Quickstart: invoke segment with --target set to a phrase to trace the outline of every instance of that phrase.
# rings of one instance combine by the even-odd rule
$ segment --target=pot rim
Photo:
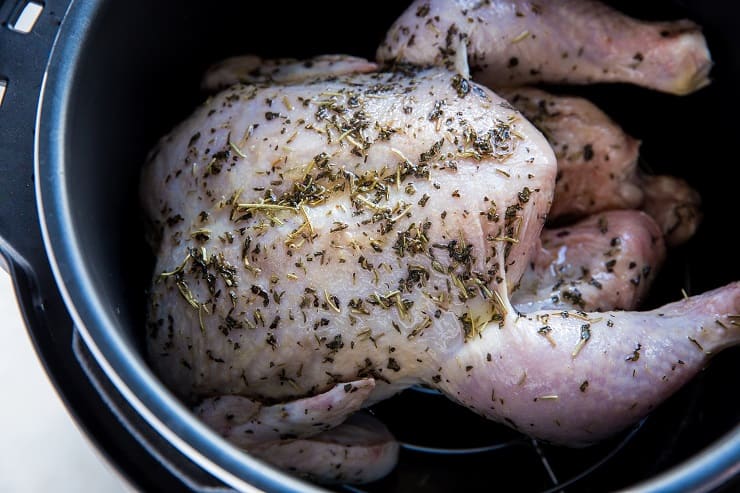
[[[187,457],[221,481],[241,491],[254,491],[317,492],[327,491],[289,475],[245,453],[225,440],[196,418],[153,373],[140,354],[127,343],[116,328],[116,324],[103,308],[105,304],[96,293],[92,276],[81,254],[68,202],[65,179],[67,166],[65,142],[71,88],[81,62],[81,54],[89,42],[85,35],[104,7],[105,0],[72,1],[54,42],[41,86],[39,103],[37,108],[34,144],[34,159],[35,191],[44,246],[57,284],[67,309],[80,335],[103,370],[126,400],[153,428]]]
[[[97,361],[122,395],[147,422],[187,457],[214,476],[240,491],[256,491],[258,487],[272,491],[321,492],[326,490],[293,477],[259,460],[255,459],[229,443],[196,418],[164,385],[154,374],[138,352],[124,340],[95,290],[92,276],[83,259],[69,208],[65,179],[67,166],[65,142],[71,87],[78,70],[83,50],[90,41],[86,39],[86,33],[101,13],[105,0],[73,0],[58,33],[44,74],[37,111],[34,144],[34,161],[35,191],[44,245],[57,284],[76,327]],[[630,487],[630,491],[709,491],[721,485],[740,473],[740,424],[713,444],[682,463],[650,479]]]

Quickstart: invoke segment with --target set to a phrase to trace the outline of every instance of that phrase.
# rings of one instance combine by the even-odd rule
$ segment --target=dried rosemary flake
[[[265,214],[271,222],[275,225],[281,226],[284,225],[284,222],[272,214],[271,212],[267,211]]]
[[[310,234],[313,235],[314,233],[314,228],[309,216],[307,207],[305,205],[301,205],[300,210],[303,215],[305,220],[304,224],[308,224]]]
[[[723,322],[716,318],[715,323],[725,330],[729,330],[729,329]]]
[[[545,337],[552,347],[556,347],[556,342],[552,336],[551,334],[552,330],[552,328],[551,327],[546,325],[538,329],[538,334],[543,335],[541,336]]]
[[[294,110],[294,107],[290,101],[287,96],[283,96],[282,101],[287,110],[292,111]]]
[[[199,304],[198,311],[199,325],[202,333],[205,334],[206,331],[205,328],[202,316],[202,312],[204,311],[205,306],[201,304]]]
[[[698,341],[690,336],[688,336],[688,340],[692,342],[700,351],[704,352],[704,348],[703,347]]]
[[[390,150],[395,154],[400,157],[402,161],[410,163],[412,162],[399,150],[395,148],[391,148]]]
[[[190,233],[190,237],[199,241],[208,241],[211,236],[211,229],[202,228],[193,231]]]
[[[354,196],[355,199],[360,201],[363,204],[372,210],[378,212],[382,212],[384,209],[380,207],[376,204],[372,202],[364,196],[362,194],[358,194]]]
[[[511,43],[513,44],[518,43],[524,40],[528,37],[530,36],[530,34],[529,30],[524,30],[514,38],[512,39]]]
[[[235,144],[230,140],[229,141],[229,145],[236,154],[240,157],[246,160],[247,156],[236,144]]]
[[[593,323],[593,320],[589,318],[588,317],[585,313],[581,312],[568,312],[571,317],[579,319],[589,323]]]
[[[239,203],[236,207],[240,209],[249,210],[286,210],[294,212],[299,212],[298,208],[295,207],[277,204],[263,203]]]
[[[242,137],[240,144],[243,145],[250,138],[258,124],[257,125],[253,124],[250,124],[245,131]]]
[[[337,306],[336,302],[337,298],[329,294],[326,289],[324,289],[324,293],[327,304],[337,313],[341,313],[341,309]]]
[[[354,146],[364,153],[365,149],[365,147],[354,139],[351,135],[346,135],[346,140],[348,141]]]
[[[511,237],[507,236],[501,236],[497,237],[491,238],[491,241],[504,242],[515,244],[519,244],[519,240],[516,238]]]
[[[407,335],[407,339],[410,340],[414,338],[421,333],[427,328],[431,326],[433,322],[429,315],[425,315],[424,319],[416,325],[414,327],[411,332]]]
[[[591,337],[590,326],[589,324],[583,324],[581,328],[580,338],[574,350],[571,354],[572,358],[576,358],[582,349]]]
[[[173,270],[168,272],[163,272],[158,276],[158,281],[165,278],[176,274],[180,272],[184,269],[191,257],[189,251],[183,260],[180,265]]]
[[[408,204],[403,210],[403,211],[398,214],[394,217],[389,219],[390,223],[394,223],[396,222],[408,214],[408,213],[413,206],[413,204]]]
[[[642,349],[642,345],[638,343],[637,346],[631,355],[625,358],[625,361],[635,362],[639,360],[640,356],[640,350]]]
[[[187,284],[185,280],[179,280],[176,284],[180,293],[187,302],[195,309],[200,309],[201,305],[195,298]]]
[[[498,291],[493,291],[493,298],[498,312],[504,319],[508,314],[508,310],[506,304],[501,296]]]

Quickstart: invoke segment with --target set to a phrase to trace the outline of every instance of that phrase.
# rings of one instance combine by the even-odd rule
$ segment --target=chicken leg
[[[517,86],[542,82],[580,84],[603,82],[626,82],[674,94],[687,94],[706,86],[712,63],[706,42],[698,26],[691,21],[646,22],[633,19],[602,3],[591,0],[566,0],[554,2],[534,2],[530,0],[496,0],[481,2],[466,0],[416,0],[391,27],[377,52],[378,61],[388,63],[400,60],[416,64],[441,66],[454,64],[462,41],[467,48],[468,59],[474,79],[490,87]]]
[[[542,311],[510,316],[503,325],[496,324],[484,331],[476,344],[466,344],[451,358],[443,363],[439,372],[430,383],[439,382],[438,387],[448,396],[484,416],[509,425],[526,434],[555,443],[576,446],[591,444],[637,421],[684,384],[702,368],[714,354],[729,346],[740,343],[740,283],[733,284],[647,312],[617,312],[595,313]]]

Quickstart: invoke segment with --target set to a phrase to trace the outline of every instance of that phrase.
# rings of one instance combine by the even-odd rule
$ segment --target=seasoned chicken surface
[[[615,311],[586,313],[575,311],[539,311],[520,316],[510,316],[501,330],[485,330],[477,344],[464,344],[454,358],[442,366],[441,390],[457,401],[483,415],[506,423],[527,434],[556,443],[575,445],[589,444],[638,420],[684,384],[704,366],[710,357],[725,348],[740,343],[740,283],[736,283],[646,312]]]
[[[399,445],[384,425],[367,414],[354,414],[336,428],[307,438],[288,439],[260,444],[249,449],[251,454],[264,459],[285,470],[302,474],[315,481],[353,483],[366,483],[388,474],[395,467],[398,457]]]
[[[235,86],[211,99],[161,143],[158,153],[144,171],[142,198],[160,236],[156,270],[159,276],[153,287],[151,352],[165,381],[182,396],[192,398],[226,393],[282,399],[322,392],[337,383],[371,375],[379,382],[369,399],[380,399],[435,372],[434,360],[449,358],[460,343],[474,338],[490,320],[505,317],[507,292],[525,271],[551,201],[555,171],[555,157],[542,135],[505,101],[488,90],[472,84],[462,92],[463,78],[444,69],[429,69],[412,73],[388,72],[289,85]]]
[[[226,436],[247,447],[310,436],[338,425],[352,412],[417,382],[430,385],[490,418],[517,426],[531,435],[561,443],[582,444],[600,439],[644,414],[699,369],[710,353],[737,340],[736,314],[740,309],[740,285],[730,286],[701,298],[666,307],[665,313],[585,313],[580,310],[532,311],[523,315],[512,308],[508,296],[535,257],[555,182],[556,158],[542,135],[503,99],[444,68],[312,79],[295,84],[236,85],[212,98],[162,141],[143,174],[142,198],[158,239],[156,276],[152,285],[148,345],[152,363],[165,382],[183,398],[199,405],[203,416]],[[597,375],[638,369],[651,367],[627,388],[621,379],[601,380]],[[292,401],[303,411],[269,410],[270,403]],[[380,447],[377,470],[382,470],[394,448]],[[653,370],[679,360],[685,362],[660,376]],[[628,259],[619,259],[609,269],[630,270]],[[632,365],[632,354],[640,354],[640,365]],[[296,423],[289,415],[306,417]]]
[[[505,99],[471,79],[464,56],[470,47],[474,65],[495,67],[511,57],[509,51],[475,51],[494,19],[508,34],[520,28],[519,8],[539,18],[532,27],[554,29],[564,13],[588,12],[614,17],[602,26],[607,34],[618,27],[638,36],[659,28],[668,31],[661,44],[697,51],[696,28],[678,34],[687,24],[636,25],[591,2],[573,0],[542,8],[523,1],[482,2],[472,31],[453,31],[442,25],[473,6],[463,2],[415,2],[379,50],[380,62],[393,57],[393,65],[380,69],[372,62],[342,54],[307,60],[264,61],[254,56],[231,58],[207,73],[202,87],[216,93],[159,142],[142,172],[141,199],[150,224],[150,241],[157,258],[150,293],[147,333],[148,359],[161,378],[202,420],[228,440],[279,467],[324,482],[369,482],[393,469],[400,447],[385,427],[362,409],[417,383],[434,388],[477,413],[539,439],[577,447],[593,443],[637,421],[684,384],[718,351],[740,342],[740,282],[646,312],[620,311],[638,307],[665,255],[665,244],[676,230],[687,239],[693,232],[682,204],[699,205],[689,185],[669,177],[634,178],[637,141],[612,129],[599,111],[573,101],[574,114],[586,107],[582,120],[599,123],[558,127],[571,142],[605,142],[594,153],[613,155],[627,175],[613,184],[629,188],[619,209],[642,207],[649,213],[585,206],[577,223],[542,230],[557,200],[567,205],[569,193],[556,185],[563,150]],[[681,94],[703,85],[708,55],[693,74],[680,62],[678,73],[664,75],[660,49],[638,63],[626,80]],[[439,39],[402,29],[409,14],[433,23],[432,34],[444,28],[458,51],[427,58],[427,47],[439,54]],[[548,81],[561,73],[532,50],[519,52],[521,67],[537,67]],[[563,81],[592,81],[587,63]],[[613,55],[620,61],[633,47],[626,43]],[[516,76],[505,82],[532,82],[531,78]],[[535,39],[534,30],[512,44]]]
[[[416,0],[392,26],[377,53],[378,60],[384,62],[399,60],[425,65],[454,65],[461,52],[466,52],[474,78],[490,87],[517,86],[542,82],[580,84],[599,82],[627,82],[674,94],[687,94],[707,85],[712,62],[705,40],[696,24],[686,20],[670,22],[645,22],[630,18],[602,3],[591,0],[560,0],[556,2],[537,2],[529,0]]]

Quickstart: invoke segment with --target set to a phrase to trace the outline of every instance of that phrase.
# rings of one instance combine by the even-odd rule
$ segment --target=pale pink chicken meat
[[[610,259],[603,263],[593,255],[607,246],[598,215],[563,229],[542,231],[553,201],[558,162],[544,135],[503,98],[471,81],[460,55],[442,67],[395,66],[395,70],[374,72],[373,62],[333,54],[315,67],[312,63],[236,58],[208,73],[203,86],[211,90],[235,84],[216,94],[160,141],[143,170],[140,193],[151,228],[150,241],[156,255],[147,326],[147,349],[152,366],[166,384],[223,438],[281,468],[318,481],[362,483],[384,476],[397,462],[399,445],[380,422],[357,411],[417,383],[433,387],[481,415],[553,443],[578,446],[596,442],[634,423],[683,385],[719,351],[740,342],[740,282],[648,312],[590,311],[638,304],[648,286],[641,267],[641,282],[627,285],[632,257],[643,267],[660,265],[664,251],[660,231],[652,218],[635,211],[606,212]],[[613,297],[587,294],[582,303],[551,304],[558,282],[579,283],[569,267],[588,269],[589,277],[622,292]]]
[[[506,99],[543,133],[555,152],[559,164],[553,202],[548,215],[550,220],[576,219],[607,210],[631,209],[640,208],[652,215],[661,227],[668,245],[676,246],[688,241],[697,229],[702,217],[700,196],[683,179],[669,176],[651,176],[637,169],[640,141],[627,134],[620,126],[589,101],[580,97],[550,94],[542,90],[528,87],[498,89],[496,93]],[[213,92],[238,83],[264,83],[268,82],[295,83],[307,79],[326,78],[358,72],[367,73],[377,69],[377,65],[360,58],[343,55],[325,55],[306,60],[284,59],[268,60],[252,55],[229,58],[211,67],[203,79],[203,89]]]
[[[161,142],[144,171],[141,196],[153,226],[158,267],[151,294],[149,354],[156,371],[179,396],[200,406],[197,412],[225,436],[252,450],[256,445],[232,437],[233,431],[250,431],[270,444],[285,434],[304,440],[325,429],[279,419],[266,430],[254,431],[250,418],[237,421],[233,406],[244,406],[243,414],[264,413],[262,403],[318,398],[311,410],[331,396],[331,389],[359,378],[376,382],[368,396],[361,390],[347,395],[346,414],[416,383],[432,380],[438,359],[482,328],[484,321],[502,315],[504,294],[527,267],[531,244],[537,240],[551,199],[556,160],[542,135],[499,97],[477,85],[461,96],[459,76],[441,68],[408,73],[382,73],[334,78],[330,81],[236,86],[212,98]],[[394,448],[383,445],[377,463],[386,465]],[[327,415],[310,422],[336,425],[342,418]],[[305,464],[302,474],[322,475]],[[507,188],[490,189],[497,182],[507,182]]]
[[[496,93],[506,99],[543,133],[552,147],[558,160],[558,170],[553,202],[548,214],[549,220],[576,219],[607,210],[631,209],[640,208],[652,215],[662,229],[668,244],[673,247],[684,243],[692,237],[702,219],[700,196],[683,179],[669,176],[651,176],[637,169],[640,141],[627,134],[620,126],[589,101],[580,97],[550,94],[542,90],[529,87],[498,89]],[[265,60],[252,55],[231,58],[213,66],[204,76],[203,87],[212,92],[237,83],[294,82],[314,78],[327,78],[355,72],[367,73],[377,69],[376,65],[360,58],[343,55],[322,56],[303,61],[291,59]]]
[[[529,0],[493,0],[484,2],[469,0],[416,0],[392,26],[378,50],[377,57],[380,62],[403,61],[425,65],[456,65],[461,51],[466,51],[474,79],[490,87],[518,86],[540,82],[582,84],[601,82],[627,82],[674,94],[688,94],[709,84],[708,75],[712,65],[711,58],[699,26],[690,21],[648,22],[633,19],[602,3],[590,0],[565,0],[554,2],[536,2]]]
[[[346,421],[334,429],[305,438],[269,442],[252,447],[250,453],[266,460],[282,469],[304,475],[313,480],[325,483],[366,483],[384,476],[396,466],[400,447],[391,434],[381,422],[367,414],[358,413],[348,417]]]
[[[507,424],[527,434],[556,443],[584,446],[638,420],[684,384],[716,354],[723,349],[740,342],[740,283],[736,283],[646,312],[623,311],[587,313],[551,311],[538,311],[510,318],[501,330],[486,330],[476,344],[463,345],[455,358],[441,367],[440,389],[462,404],[482,415]]]
[[[335,385],[329,390],[317,396],[292,401],[284,404],[266,405],[257,400],[238,395],[226,395],[203,399],[193,411],[223,436],[235,444],[247,448],[253,445],[293,437],[311,435],[334,428],[342,423],[348,415],[361,409],[362,405],[368,398],[375,386],[375,382],[370,378]]]
[[[703,217],[701,196],[687,181],[680,178],[662,175],[656,176],[644,174],[639,176],[643,185],[644,195],[644,202],[640,208],[656,220],[669,246],[676,246],[685,243],[694,235],[701,223]]]
[[[461,97],[456,88],[457,75],[440,68],[411,73],[382,73],[342,77],[317,84],[236,86],[214,97],[161,143],[153,161],[144,169],[142,198],[160,239],[156,272],[163,273],[152,291],[153,320],[164,320],[155,335],[164,349],[153,364],[168,366],[164,378],[183,396],[241,392],[278,398],[326,390],[332,379],[325,371],[343,376],[387,367],[389,359],[401,361],[408,345],[395,341],[396,355],[387,355],[394,337],[429,347],[430,355],[443,350],[459,337],[460,318],[480,325],[501,310],[491,300],[505,295],[526,269],[551,200],[555,168],[553,152],[539,132],[498,96],[480,87]],[[356,337],[376,351],[371,334],[378,329],[361,321],[366,312],[392,320],[399,329],[385,335],[378,360],[360,371],[349,347]],[[277,366],[273,352],[282,347],[320,349],[316,362],[301,365]],[[414,374],[420,364],[415,357],[393,374],[397,377]],[[396,390],[379,384],[372,395],[387,396]],[[178,327],[194,327],[197,332],[176,338]],[[296,382],[276,386],[283,371]],[[184,362],[171,366],[172,352],[186,356]],[[278,380],[253,378],[266,371]],[[305,334],[282,327],[306,326]],[[166,314],[174,317],[171,332]],[[437,324],[443,332],[427,330]]]
[[[386,475],[396,464],[400,447],[388,430],[380,421],[366,414],[357,414],[376,383],[371,377],[353,382],[339,384],[322,394],[281,404],[265,405],[257,400],[235,395],[227,395],[204,399],[194,410],[195,414],[226,439],[277,466],[325,482],[365,483]]]
[[[558,159],[558,169],[554,201],[549,213],[549,219],[566,218],[578,218],[607,210],[640,208],[644,200],[644,193],[637,177],[637,170],[640,142],[623,131],[620,126],[589,101],[580,97],[550,94],[540,89],[522,87],[498,90],[497,93],[506,99],[514,106],[546,136]]]

